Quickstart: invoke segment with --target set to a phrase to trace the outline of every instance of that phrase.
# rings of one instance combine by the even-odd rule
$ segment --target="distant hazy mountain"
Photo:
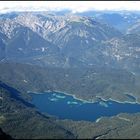
[[[0,42],[2,47],[0,49],[1,56],[1,60],[5,61],[8,60],[16,61],[26,63],[35,64],[43,66],[68,67],[84,67],[101,66],[105,66],[130,69],[139,70],[139,63],[138,65],[139,57],[139,35],[126,35],[120,32],[125,27],[131,34],[137,34],[139,25],[138,19],[140,15],[137,13],[124,12],[116,13],[109,13],[97,12],[92,16],[82,16],[85,14],[78,15],[78,13],[72,14],[66,11],[61,14],[56,12],[52,13],[46,12],[27,12],[4,14],[0,16],[0,33],[1,31]],[[5,45],[4,41],[5,38],[8,38]],[[133,24],[133,27],[128,27]],[[122,29],[118,29],[118,27]]]
[[[63,67],[71,65],[79,65],[83,65],[81,61],[89,51],[97,46],[103,42],[114,37],[121,36],[121,33],[112,27],[106,24],[99,23],[93,18],[84,17],[72,15],[68,15],[58,16],[54,14],[30,13],[14,13],[11,19],[11,15],[2,15],[0,22],[0,31],[9,38],[9,40],[6,46],[6,54],[5,58],[8,59],[19,57],[21,61],[23,58],[25,62],[25,60],[34,63],[38,63],[45,65],[54,65],[58,66],[59,65]],[[77,60],[77,64],[72,64],[76,62]],[[37,59],[37,62],[33,61]]]
[[[14,57],[14,58],[21,57],[21,58],[28,57],[34,57],[38,55],[42,55],[43,57],[44,53],[46,55],[48,53],[52,53],[52,51],[56,53],[57,53],[58,49],[56,46],[39,36],[38,34],[34,32],[30,29],[26,27],[19,27],[16,32],[14,36],[9,41],[6,47],[7,49],[6,53],[7,57],[7,58]]]
[[[81,15],[92,17],[96,17],[100,22],[102,22],[106,23],[116,28],[122,32],[124,32],[125,33],[130,26],[131,26],[138,21],[140,17],[140,13],[139,12],[123,11],[99,11],[101,12],[97,11],[86,11],[88,12],[78,13],[76,14]]]
[[[137,22],[128,28],[127,33],[130,34],[140,34],[140,20],[137,21]]]

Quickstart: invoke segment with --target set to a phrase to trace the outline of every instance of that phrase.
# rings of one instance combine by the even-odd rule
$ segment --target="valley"
[[[82,138],[95,139],[122,138],[140,138],[139,130],[140,126],[140,39],[139,22],[140,12],[118,11],[108,11],[104,12],[98,11],[91,11],[78,13],[71,13],[70,11],[54,12],[48,12],[44,11],[40,12],[18,12],[2,13],[0,15],[0,134],[16,139],[60,139],[84,139]]]

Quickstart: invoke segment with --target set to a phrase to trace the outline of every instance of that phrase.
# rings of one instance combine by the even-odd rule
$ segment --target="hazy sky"
[[[68,9],[73,11],[74,12],[80,12],[88,10],[123,10],[140,10],[140,1],[0,1],[0,12],[14,11],[33,10],[59,10]]]

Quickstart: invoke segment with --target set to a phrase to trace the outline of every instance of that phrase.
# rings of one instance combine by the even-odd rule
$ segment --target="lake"
[[[88,103],[81,100],[75,99],[73,96],[67,95],[63,93],[54,92],[50,92],[48,93],[44,93],[40,94],[30,93],[31,97],[32,95],[32,99],[31,103],[35,105],[38,109],[39,111],[43,113],[47,113],[54,116],[58,117],[60,119],[71,119],[77,121],[83,120],[88,121],[94,121],[99,118],[102,117],[112,116],[116,115],[120,113],[133,113],[140,112],[140,104],[123,103],[119,103],[111,100],[107,101],[100,100],[99,102],[92,103]]]

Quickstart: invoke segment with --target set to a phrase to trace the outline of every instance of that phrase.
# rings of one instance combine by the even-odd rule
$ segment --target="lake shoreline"
[[[52,94],[52,92],[56,92],[61,93],[65,95],[71,96],[75,99],[83,102],[84,103],[95,103],[99,101],[96,101],[96,98],[94,102],[93,100],[91,101],[90,101],[80,98],[73,94],[68,93],[64,91],[56,90],[47,90],[43,92],[37,92],[27,91],[27,93],[41,94],[48,93]],[[121,101],[114,99],[111,98],[107,99],[102,98],[104,97],[96,96],[97,99],[101,99],[103,101],[107,102],[108,101],[112,101],[123,104],[129,103],[130,104],[140,104],[140,102],[139,102],[136,100],[135,102],[127,101]]]
[[[75,96],[77,95],[73,95],[63,91],[58,90],[54,90],[54,92],[62,93],[66,95],[72,96],[73,98],[81,101],[85,103],[95,103],[98,101],[90,101],[77,97]],[[101,100],[106,102],[109,101],[113,101],[118,103],[127,104],[125,103],[134,104],[140,104],[138,101],[133,102],[127,101],[120,101],[115,99],[109,98],[110,99],[105,99],[99,96],[95,96],[99,99],[100,97]]]

